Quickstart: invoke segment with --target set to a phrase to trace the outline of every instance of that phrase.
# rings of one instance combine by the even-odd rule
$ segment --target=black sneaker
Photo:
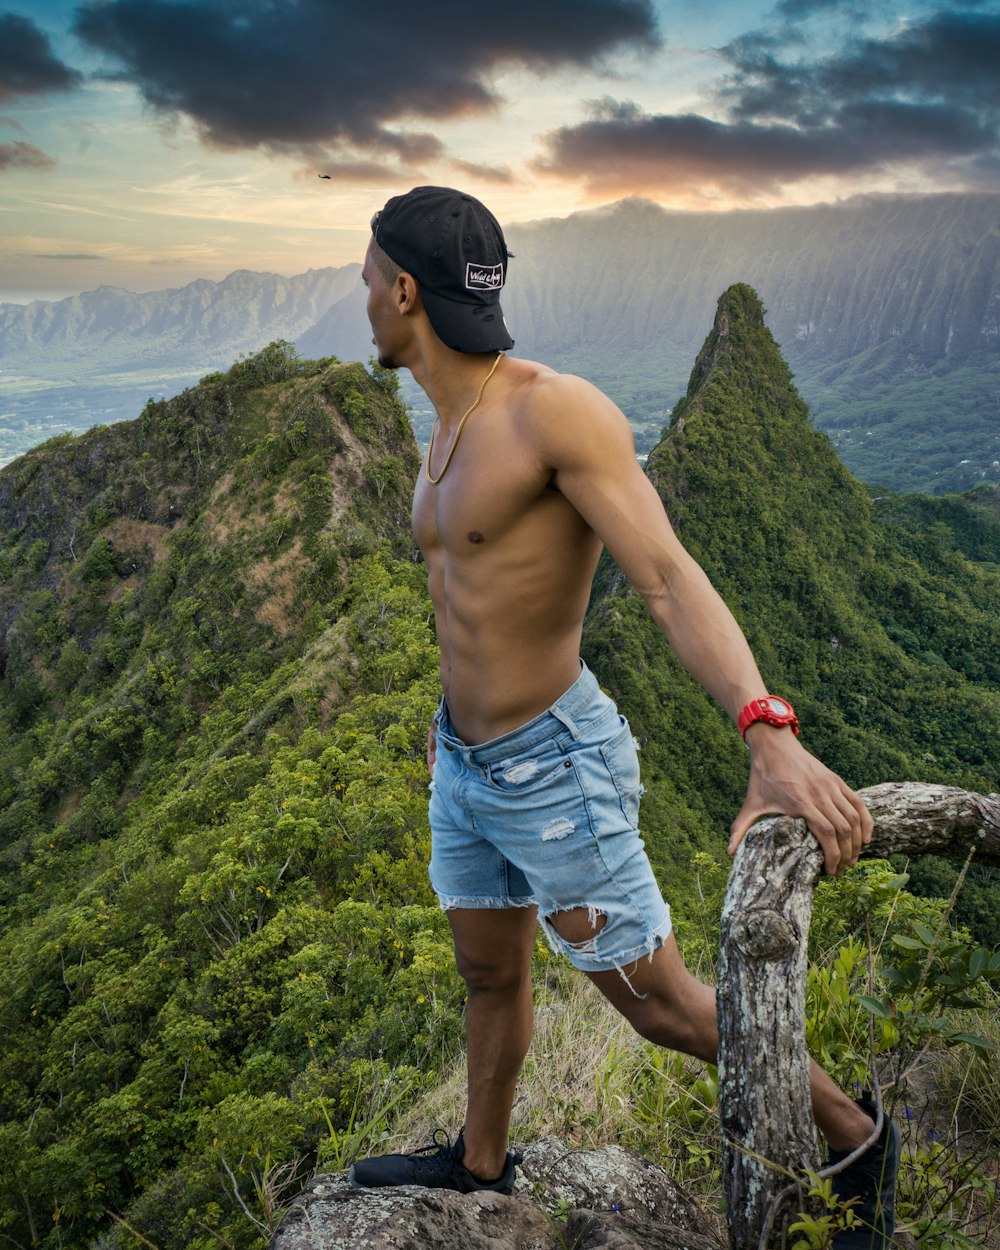
[[[464,1153],[464,1140],[461,1132],[453,1146],[444,1130],[438,1130],[431,1145],[408,1154],[393,1154],[368,1158],[358,1162],[350,1169],[349,1178],[352,1184],[362,1187],[413,1185],[454,1190],[461,1192],[492,1191],[510,1195],[513,1189],[515,1166],[521,1162],[522,1156],[508,1151],[503,1173],[496,1180],[484,1182],[478,1179],[461,1164]]]
[[[834,1250],[887,1250],[891,1247],[894,1229],[894,1200],[896,1179],[899,1167],[900,1143],[899,1129],[886,1114],[880,1138],[858,1160],[832,1179],[834,1191],[841,1201],[850,1202],[858,1226],[840,1232],[833,1239]],[[878,1108],[868,1097],[855,1100],[858,1106],[876,1122]],[[830,1150],[829,1159],[830,1164],[838,1163],[851,1152]]]

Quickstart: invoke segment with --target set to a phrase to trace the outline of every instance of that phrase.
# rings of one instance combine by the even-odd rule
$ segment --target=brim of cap
[[[510,349],[515,345],[508,331],[499,302],[485,303],[480,301],[466,302],[443,297],[421,287],[421,298],[434,331],[446,346],[463,353],[480,353]]]

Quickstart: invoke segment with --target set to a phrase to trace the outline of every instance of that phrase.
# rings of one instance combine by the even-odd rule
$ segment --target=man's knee
[[[659,1045],[688,1053],[696,1040],[697,1022],[679,1010],[677,1003],[652,993],[635,1003],[628,1016],[630,1024],[640,1036]]]
[[[641,1036],[659,1045],[682,1051],[710,1061],[714,1059],[717,1043],[715,991],[695,978],[686,970],[672,935],[650,958],[642,957],[633,964],[613,971],[590,974],[599,988]]]
[[[457,970],[471,992],[485,992],[517,993],[530,979],[530,968],[536,929],[535,909],[483,911],[451,911],[448,916],[452,926]]]
[[[517,994],[530,978],[530,965],[526,967],[523,959],[508,957],[497,958],[495,953],[490,954],[462,951],[456,947],[456,963],[459,974],[464,981],[469,992],[487,992]]]

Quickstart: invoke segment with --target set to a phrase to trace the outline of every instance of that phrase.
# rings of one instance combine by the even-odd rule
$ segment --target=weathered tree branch
[[[974,845],[976,863],[1000,866],[1000,794],[985,796],[952,787],[918,783],[884,783],[859,792],[872,814],[875,826],[872,842],[862,853],[867,856],[885,857],[900,853],[915,856],[934,854],[963,861]]]
[[[725,1148],[723,1176],[727,1204],[731,1250],[756,1250],[766,1215],[775,1195],[787,1184],[788,1175],[819,1168],[819,1152],[811,1110],[805,1031],[806,950],[814,888],[823,862],[819,848],[802,821],[779,816],[757,822],[746,835],[735,858],[722,913],[718,995],[720,1109]],[[983,796],[950,787],[912,783],[887,783],[860,791],[874,818],[873,840],[862,852],[867,856],[936,854],[963,861],[974,846],[976,863],[1000,865],[1000,795]]]
[[[814,888],[822,863],[822,854],[801,820],[773,818],[755,823],[744,839],[734,861],[721,920],[718,984],[720,1114],[724,1144],[723,1180],[732,1250],[755,1250],[764,1219],[775,1194],[788,1182],[788,1171],[798,1174],[818,1167],[818,1148],[810,1106],[808,1057],[805,1044],[806,943]]]

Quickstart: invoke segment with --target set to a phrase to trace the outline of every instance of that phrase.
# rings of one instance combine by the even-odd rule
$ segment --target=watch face
[[[777,698],[772,696],[765,701],[770,712],[778,716],[788,716],[791,710],[788,704]]]

